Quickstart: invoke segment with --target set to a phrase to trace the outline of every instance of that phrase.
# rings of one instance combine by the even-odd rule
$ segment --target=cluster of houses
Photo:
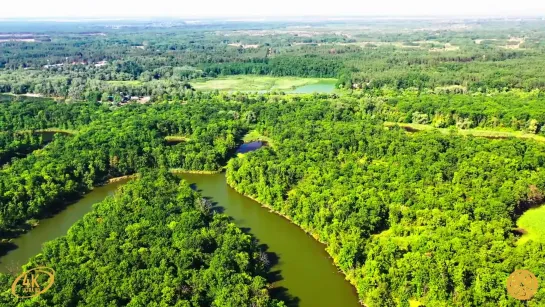
[[[118,101],[119,105],[125,105],[131,103],[138,103],[143,104],[147,103],[151,101],[151,97],[149,96],[133,96],[125,95],[122,93],[120,93],[121,97],[121,101]],[[108,99],[105,101],[98,101],[101,102],[114,102],[114,96],[108,96]]]
[[[151,97],[149,96],[123,96],[120,104],[127,104],[133,102],[139,103],[142,104],[148,103],[151,99]]]
[[[101,61],[96,63],[93,65],[96,67],[101,67],[107,65],[107,61]]]

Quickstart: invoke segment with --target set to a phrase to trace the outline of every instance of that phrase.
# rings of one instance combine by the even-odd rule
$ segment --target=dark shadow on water
[[[268,290],[272,298],[284,301],[288,307],[298,307],[299,305],[300,299],[290,294],[288,289],[284,287],[280,287],[275,285],[278,281],[284,280],[281,274],[281,270],[269,270],[266,276],[267,282],[272,285],[272,288]],[[270,252],[267,244],[259,244],[259,249],[266,254],[269,264],[268,268],[272,268],[279,263],[280,259],[276,253]],[[244,231],[250,233],[250,228],[244,228]]]
[[[521,228],[515,228],[510,231],[512,235],[513,234],[516,238],[519,238],[528,233],[527,232],[525,229]]]
[[[16,261],[10,260],[12,261],[0,261],[0,266],[4,268],[3,272],[4,271],[8,274],[13,276],[17,276],[18,275],[20,271],[22,266],[25,262],[21,261]],[[19,247],[15,244],[11,242],[7,242],[3,243],[0,243],[0,257],[2,257],[8,253],[9,252],[18,248]]]
[[[525,212],[531,209],[533,209],[541,206],[545,200],[545,196],[543,195],[539,194],[537,195],[536,195],[530,199],[524,200],[519,202],[515,208],[512,214],[512,218],[515,220],[519,219]]]
[[[270,269],[279,263],[280,259],[276,253],[270,252],[267,244],[259,244],[258,246],[260,250],[266,254],[269,264],[269,270],[265,277],[268,283],[273,286],[269,289],[270,296],[275,299],[281,300],[285,302],[286,306],[291,307],[299,307],[300,299],[290,294],[288,288],[275,286],[275,283],[282,280],[281,270],[272,270]],[[218,204],[220,203],[213,201],[212,197],[202,196],[213,204],[212,210],[215,212],[224,213],[226,209]],[[202,194],[203,191],[199,189],[195,183],[189,183],[189,185],[193,190]],[[250,227],[239,227],[243,233],[252,235]]]
[[[286,306],[291,307],[298,307],[299,305],[300,299],[289,294],[288,289],[284,287],[273,287],[273,288],[269,290],[270,296],[275,299],[281,300],[285,302]]]
[[[4,243],[0,243],[0,257],[4,256],[5,255],[9,252],[13,250],[18,248],[19,247],[15,244],[11,242],[6,242]]]
[[[66,195],[64,199],[58,201],[58,204],[52,205],[42,212],[33,217],[33,219],[39,220],[39,221],[52,218],[56,215],[69,207],[73,205],[77,202],[82,199],[86,191],[79,191],[81,192],[76,192]],[[14,226],[12,230],[0,232],[0,236],[4,239],[13,239],[18,237],[28,232],[34,228],[27,223],[22,220],[18,225]],[[4,248],[3,246],[0,246],[0,256],[5,255]]]
[[[417,132],[421,132],[419,131],[421,130],[410,127],[403,127],[401,128],[408,132],[414,133]]]
[[[203,198],[208,200],[211,202],[212,206],[212,211],[220,214],[225,212],[225,208],[217,204],[219,203],[212,200],[214,199],[211,197],[203,196]],[[189,185],[191,189],[202,194],[202,190],[198,189],[197,185],[194,183],[190,183]]]
[[[244,234],[250,234],[251,236],[251,229],[247,227],[239,227]]]
[[[261,251],[267,254],[268,259],[269,263],[269,267],[272,267],[278,264],[279,262],[279,258],[277,254],[269,251],[269,248],[267,244],[260,244],[258,247]],[[271,282],[278,281],[276,280],[272,281],[269,282]],[[247,228],[248,230],[250,229],[248,228]]]
[[[212,201],[212,198],[208,197],[203,197],[206,199],[211,201],[212,206],[212,210],[213,212],[221,214],[225,212],[225,208],[219,205],[218,202],[216,202]]]
[[[283,280],[283,278],[281,274],[281,270],[276,270],[274,271],[270,271],[267,275],[266,277],[268,282],[272,284],[273,283]]]
[[[166,140],[164,141],[166,145],[167,146],[171,147],[181,143],[183,143],[187,141],[179,140]]]

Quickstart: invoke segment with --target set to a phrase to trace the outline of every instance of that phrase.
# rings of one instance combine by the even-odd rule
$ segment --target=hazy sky
[[[153,17],[162,16],[185,17],[217,17],[240,16],[256,17],[265,16],[335,16],[374,15],[407,16],[451,15],[493,16],[502,15],[545,15],[545,2],[541,0],[445,0],[343,0],[339,1],[323,0],[170,0],[56,0],[1,0],[0,18],[43,17],[69,18],[80,17]]]

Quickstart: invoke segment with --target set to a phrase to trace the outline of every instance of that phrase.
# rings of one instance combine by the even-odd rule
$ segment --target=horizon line
[[[545,13],[533,14],[516,13],[514,14],[505,13],[489,14],[425,14],[421,15],[413,14],[408,14],[404,15],[400,14],[381,14],[341,15],[323,15],[319,14],[313,15],[265,15],[261,16],[255,15],[183,15],[175,16],[171,15],[133,16],[54,16],[38,16],[34,17],[30,16],[20,17],[0,17],[0,22],[13,21],[57,21],[74,22],[97,21],[139,21],[172,20],[205,20],[228,21],[264,21],[287,20],[315,19],[338,20],[353,20],[369,18],[392,19],[472,19],[476,18],[495,19],[545,19]]]

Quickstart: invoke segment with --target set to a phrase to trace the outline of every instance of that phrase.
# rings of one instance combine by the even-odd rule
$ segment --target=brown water
[[[42,244],[46,242],[67,234],[68,229],[77,221],[83,217],[86,213],[91,211],[92,205],[101,201],[109,195],[112,195],[118,187],[128,181],[128,179],[95,188],[81,199],[68,207],[51,218],[40,220],[39,225],[28,232],[11,241],[16,245],[16,249],[12,250],[0,258],[0,272],[8,273],[8,268],[19,268],[28,262],[30,258],[41,252]]]
[[[262,207],[256,202],[238,193],[226,184],[225,174],[206,175],[196,174],[182,174],[181,177],[191,184],[194,184],[204,197],[208,197],[228,215],[232,217],[237,225],[242,228],[248,228],[250,233],[258,239],[260,244],[264,244],[268,247],[267,251],[275,254],[278,258],[278,262],[272,268],[279,280],[274,283],[273,295],[288,300],[289,305],[303,307],[352,307],[360,306],[355,290],[333,264],[324,249],[325,247],[288,220]]]
[[[225,213],[233,218],[237,226],[247,230],[258,239],[260,244],[266,245],[273,266],[270,278],[274,287],[271,292],[273,296],[285,300],[289,306],[310,307],[360,307],[355,290],[333,264],[322,245],[286,219],[262,207],[256,202],[238,193],[227,185],[224,174],[205,175],[199,174],[184,174],[180,176],[200,190],[204,197],[209,197]],[[8,273],[8,267],[21,266],[41,251],[43,243],[65,235],[70,227],[92,209],[92,205],[101,201],[112,193],[129,179],[96,188],[77,202],[51,218],[41,220],[39,225],[30,231],[12,241],[18,247],[0,258],[0,272]]]

